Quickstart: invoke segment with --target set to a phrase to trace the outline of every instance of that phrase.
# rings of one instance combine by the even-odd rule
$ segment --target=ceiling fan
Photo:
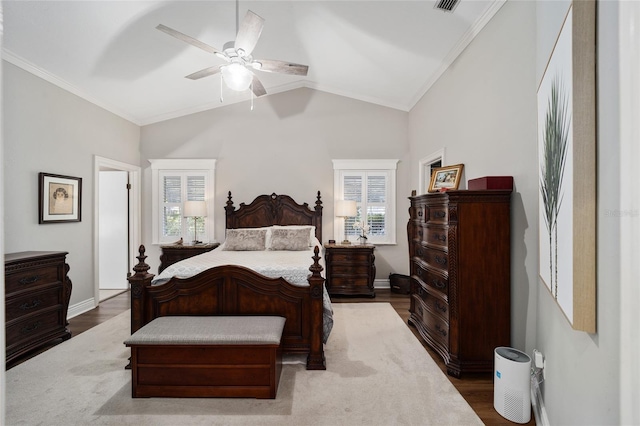
[[[251,55],[261,34],[265,20],[253,12],[248,10],[241,24],[237,28],[236,40],[224,43],[223,50],[219,50],[201,41],[161,24],[155,28],[207,52],[212,53],[226,61],[223,65],[209,67],[185,76],[190,79],[195,80],[220,73],[227,86],[233,90],[242,91],[250,88],[255,96],[259,97],[266,94],[266,90],[252,70],[285,74],[307,76],[308,66],[289,62],[267,59],[254,59]],[[236,25],[238,11],[236,6]]]

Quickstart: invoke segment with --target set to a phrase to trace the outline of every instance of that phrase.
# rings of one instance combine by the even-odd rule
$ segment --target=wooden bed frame
[[[145,247],[140,245],[139,262],[133,269],[136,273],[128,278],[131,285],[131,334],[159,316],[194,315],[275,315],[285,317],[286,321],[281,344],[284,353],[307,353],[307,370],[326,370],[323,346],[323,293],[324,279],[321,275],[322,267],[319,263],[319,247],[315,248],[308,287],[297,286],[289,283],[283,278],[268,278],[245,267],[228,265],[211,268],[187,279],[173,278],[161,285],[151,286],[154,275],[148,273],[149,267],[145,262]],[[322,242],[322,203],[319,190],[314,209],[310,209],[307,203],[297,204],[289,195],[260,195],[250,204],[241,203],[237,210],[233,205],[230,191],[225,208],[227,229],[279,225],[312,225],[316,227],[316,237]]]

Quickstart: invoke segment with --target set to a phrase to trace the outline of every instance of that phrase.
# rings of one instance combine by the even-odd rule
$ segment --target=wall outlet
[[[533,353],[534,357],[534,364],[536,368],[540,368],[543,369],[545,364],[545,362],[544,355],[540,352],[538,350],[534,349]]]

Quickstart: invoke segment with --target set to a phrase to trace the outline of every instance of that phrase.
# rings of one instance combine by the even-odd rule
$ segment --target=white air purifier
[[[518,423],[528,423],[531,418],[531,395],[530,390],[531,358],[526,354],[518,350],[507,347],[497,347],[495,350],[494,379],[494,408],[500,415],[510,421]]]

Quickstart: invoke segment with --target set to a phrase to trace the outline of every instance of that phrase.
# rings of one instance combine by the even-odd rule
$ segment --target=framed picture
[[[70,222],[81,222],[81,206],[82,178],[45,173],[41,172],[39,176],[39,224]]]
[[[458,189],[464,166],[463,164],[456,164],[458,165],[453,165],[434,169],[431,176],[428,192],[437,192],[443,190],[454,190]]]
[[[596,225],[597,216],[596,186],[596,6],[594,1],[573,1],[564,20],[538,89],[538,154],[539,188],[539,277],[574,329],[592,333],[596,332]]]

